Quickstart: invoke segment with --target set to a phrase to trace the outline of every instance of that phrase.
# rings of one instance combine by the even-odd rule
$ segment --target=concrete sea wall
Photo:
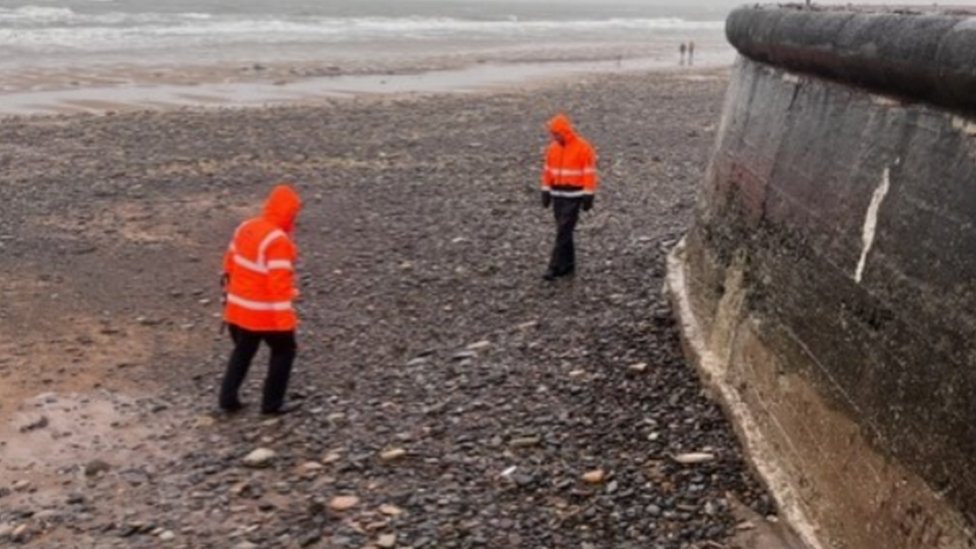
[[[686,351],[739,426],[740,433],[791,522],[810,546],[857,549],[976,548],[976,249],[976,18],[950,11],[915,13],[755,6],[734,10],[727,22],[728,39],[740,52],[730,84],[716,144],[692,228],[670,258],[668,287],[682,324]]]

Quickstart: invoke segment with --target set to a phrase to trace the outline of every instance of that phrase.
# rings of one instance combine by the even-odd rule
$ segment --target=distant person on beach
[[[680,58],[679,63],[683,66],[685,62],[686,45],[683,41],[679,46],[679,50]]]
[[[265,414],[282,414],[293,410],[298,406],[284,401],[297,349],[296,336],[297,317],[292,302],[299,295],[295,285],[294,266],[298,252],[291,235],[301,204],[299,196],[289,184],[279,184],[274,187],[266,201],[262,215],[246,220],[238,226],[224,256],[222,281],[225,305],[224,318],[234,345],[220,388],[219,407],[226,412],[234,412],[243,408],[238,393],[262,340],[270,347],[270,359],[264,384],[261,412]]]
[[[689,41],[688,46],[688,64],[693,66],[694,60],[695,45],[694,41]]]
[[[547,123],[552,140],[546,150],[542,181],[541,201],[543,209],[552,206],[556,224],[556,237],[549,265],[542,277],[547,281],[553,281],[557,278],[574,274],[575,268],[574,230],[579,218],[579,210],[590,211],[594,204],[597,186],[596,153],[594,147],[585,139],[576,133],[569,118],[563,114],[558,114]]]

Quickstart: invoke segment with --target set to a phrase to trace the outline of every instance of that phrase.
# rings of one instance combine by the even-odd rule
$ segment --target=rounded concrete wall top
[[[731,13],[726,22],[727,39],[741,54],[754,60],[794,71],[811,74],[869,88],[879,92],[932,103],[951,108],[976,111],[976,16],[961,10],[890,10],[881,12],[855,8],[833,9],[807,9],[797,6],[768,7],[756,6],[738,8]]]

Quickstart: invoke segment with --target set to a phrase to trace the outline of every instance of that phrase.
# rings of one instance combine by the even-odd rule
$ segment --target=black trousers
[[[295,331],[252,331],[229,323],[230,335],[234,345],[221,386],[219,401],[220,407],[226,410],[234,410],[240,408],[239,391],[246,377],[252,361],[262,341],[266,342],[270,349],[269,365],[263,387],[262,412],[268,413],[277,411],[283,405],[294,360],[297,354]]]
[[[549,265],[549,270],[558,276],[572,273],[575,268],[575,258],[574,231],[579,218],[583,198],[569,198],[556,196],[552,201],[557,233]]]

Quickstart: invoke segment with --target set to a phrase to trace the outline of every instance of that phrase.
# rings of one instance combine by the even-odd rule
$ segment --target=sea
[[[339,75],[396,73],[412,68],[464,70],[465,66],[502,64],[510,69],[491,72],[491,78],[525,72],[524,64],[598,62],[610,64],[677,63],[681,44],[695,42],[699,60],[730,64],[734,56],[724,37],[724,20],[736,2],[717,0],[0,0],[0,107],[23,103],[25,92],[51,92],[63,88],[82,89],[147,85],[147,74],[165,75],[168,83],[188,80],[172,77],[173,67],[197,66],[196,78],[204,82],[206,74],[217,75],[226,84],[229,72],[291,65],[291,74]]]

